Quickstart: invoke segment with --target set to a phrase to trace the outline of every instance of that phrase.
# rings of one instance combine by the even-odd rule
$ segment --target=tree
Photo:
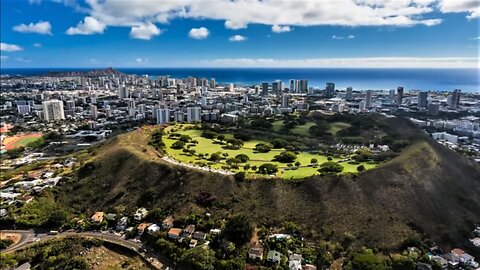
[[[240,161],[240,163],[244,163],[248,161],[249,161],[249,156],[245,154],[239,154],[234,157]]]
[[[364,165],[360,165],[357,167],[357,171],[360,172],[366,171],[365,170],[365,169]]]
[[[343,171],[343,166],[337,163],[332,161],[328,161],[328,162],[323,163],[320,165],[320,169],[317,170],[321,173],[338,173]]]
[[[258,172],[261,174],[273,174],[277,172],[278,170],[277,166],[273,164],[269,163],[264,163],[266,164],[262,164],[258,169]]]
[[[385,265],[383,263],[379,258],[375,256],[371,250],[366,250],[362,253],[359,253],[354,256],[352,260],[352,265],[353,269],[360,270],[381,270],[385,269]]]
[[[273,160],[276,161],[284,163],[290,163],[294,161],[297,157],[295,153],[291,151],[284,151],[278,155],[275,156]]]
[[[217,137],[218,140],[222,142],[226,139],[225,135],[221,134],[220,133]]]
[[[247,218],[247,217],[243,215],[239,215],[231,219],[226,223],[224,233],[223,231],[223,236],[227,239],[232,242],[238,247],[239,247],[251,240],[253,230],[253,226]]]
[[[181,148],[185,147],[185,142],[181,141],[177,141],[173,143],[171,147],[173,149],[183,149]]]
[[[272,146],[264,143],[258,143],[260,144],[256,144],[254,150],[261,153],[268,153],[272,148]]]
[[[317,164],[318,162],[319,161],[315,158],[312,158],[311,160],[311,164]]]
[[[245,132],[238,132],[234,134],[234,138],[239,139],[243,141],[249,141],[251,138],[250,134],[249,134]]]
[[[218,134],[215,132],[208,130],[206,130],[202,132],[201,136],[208,139],[214,139],[216,138]]]
[[[181,141],[185,142],[189,142],[191,139],[192,138],[188,135],[181,135],[179,139]]]
[[[206,249],[202,247],[194,247],[196,248],[189,249],[182,254],[178,261],[178,268],[188,270],[213,270],[214,268],[215,260],[214,251],[210,249]]]
[[[246,173],[244,172],[237,172],[234,176],[236,181],[244,181],[246,178]]]
[[[262,118],[258,118],[251,121],[250,125],[252,128],[253,129],[267,130],[272,128],[273,126],[271,122],[267,120]]]
[[[222,159],[221,154],[222,153],[217,152],[216,153],[212,153],[210,156],[209,160],[216,162]]]
[[[299,167],[301,164],[298,160],[296,163],[295,161],[295,166]]]
[[[288,142],[282,139],[275,139],[271,141],[271,142],[273,146],[273,148],[278,149],[286,147],[288,144]]]

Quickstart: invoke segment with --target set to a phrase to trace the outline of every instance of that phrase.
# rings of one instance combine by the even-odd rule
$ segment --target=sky
[[[0,16],[1,68],[42,67],[262,67],[409,68],[480,68],[480,0],[293,0],[287,1],[267,0],[56,0],[0,0],[1,6]]]

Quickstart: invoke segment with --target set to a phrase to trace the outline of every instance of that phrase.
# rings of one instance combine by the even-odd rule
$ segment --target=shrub
[[[268,153],[272,148],[272,146],[264,143],[260,143],[255,146],[254,150],[261,153]]]
[[[241,154],[237,155],[234,157],[240,161],[240,163],[244,163],[248,161],[249,161],[249,156],[245,154]]]
[[[282,139],[275,139],[271,141],[273,148],[276,148],[277,149],[286,147],[288,144],[288,142]]]
[[[343,170],[343,166],[337,163],[332,161],[327,161],[329,162],[322,163],[319,168],[318,171],[322,173],[335,173],[342,172]]]
[[[289,163],[294,161],[297,157],[295,153],[290,151],[285,151],[281,153],[280,154],[275,156],[273,160],[276,161],[284,163]]]
[[[181,148],[185,147],[185,142],[181,141],[176,141],[176,142],[172,144],[171,148],[174,149],[183,149]]]
[[[273,174],[277,172],[278,170],[277,166],[273,164],[269,163],[264,163],[266,164],[262,164],[258,169],[258,172],[261,174]]]
[[[365,170],[365,169],[364,165],[360,165],[357,167],[357,171],[360,172],[366,171]]]

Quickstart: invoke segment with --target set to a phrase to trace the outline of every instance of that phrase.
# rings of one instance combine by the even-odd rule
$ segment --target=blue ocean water
[[[365,90],[369,89],[380,90],[394,89],[400,85],[409,90],[450,91],[454,89],[461,89],[466,92],[480,92],[480,69],[362,69],[350,69],[346,68],[338,69],[316,68],[116,68],[120,71],[131,74],[155,76],[169,75],[175,78],[182,78],[190,76],[198,77],[215,78],[218,83],[234,83],[240,85],[252,85],[264,82],[270,82],[281,79],[286,85],[290,79],[307,79],[310,86],[324,88],[326,81],[335,83],[337,89],[343,89],[350,86],[358,90]],[[49,71],[61,71],[90,70],[85,68],[32,68],[28,69],[1,69],[0,74],[19,75],[29,75],[44,74]]]

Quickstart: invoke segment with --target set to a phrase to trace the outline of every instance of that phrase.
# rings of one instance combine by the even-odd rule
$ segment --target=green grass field
[[[312,159],[316,158],[319,164],[329,161],[327,156],[303,152],[299,153],[294,163],[298,161],[302,164],[295,170],[289,170],[287,164],[278,162],[271,160],[285,149],[273,149],[267,153],[256,153],[253,149],[257,143],[267,143],[266,141],[256,140],[247,141],[241,149],[237,150],[226,149],[222,148],[224,144],[217,140],[213,140],[201,137],[201,130],[187,129],[193,125],[182,125],[183,129],[179,130],[178,126],[169,126],[164,130],[168,133],[163,138],[166,147],[166,151],[168,155],[178,161],[185,163],[192,163],[201,162],[208,163],[212,168],[219,169],[226,165],[225,160],[217,162],[213,162],[197,157],[196,155],[186,154],[180,149],[172,149],[171,146],[178,140],[168,138],[168,134],[173,129],[177,130],[174,132],[184,135],[188,135],[199,143],[189,148],[195,150],[195,154],[208,154],[209,156],[213,153],[219,152],[228,154],[227,158],[242,154],[248,155],[250,159],[247,163],[239,164],[240,169],[236,171],[231,169],[232,172],[243,171],[243,166],[248,163],[251,166],[259,166],[265,163],[271,163],[277,165],[279,169],[276,176],[288,179],[295,179],[304,178],[318,173],[317,168],[309,167]],[[364,165],[367,170],[375,167],[375,165],[366,163],[356,164],[349,164],[345,162],[340,162],[344,168],[343,172],[356,172],[359,165]],[[308,128],[301,126],[300,132],[308,132]],[[248,172],[251,176],[254,176],[254,171],[250,169]],[[342,159],[334,159],[333,161],[338,162]],[[308,126],[307,122],[304,126]]]
[[[25,146],[42,138],[41,137],[41,136],[37,137],[30,137],[22,138],[11,145],[15,148]]]
[[[333,135],[336,135],[337,132],[343,129],[350,127],[350,124],[341,122],[337,122],[330,124],[329,132]]]

